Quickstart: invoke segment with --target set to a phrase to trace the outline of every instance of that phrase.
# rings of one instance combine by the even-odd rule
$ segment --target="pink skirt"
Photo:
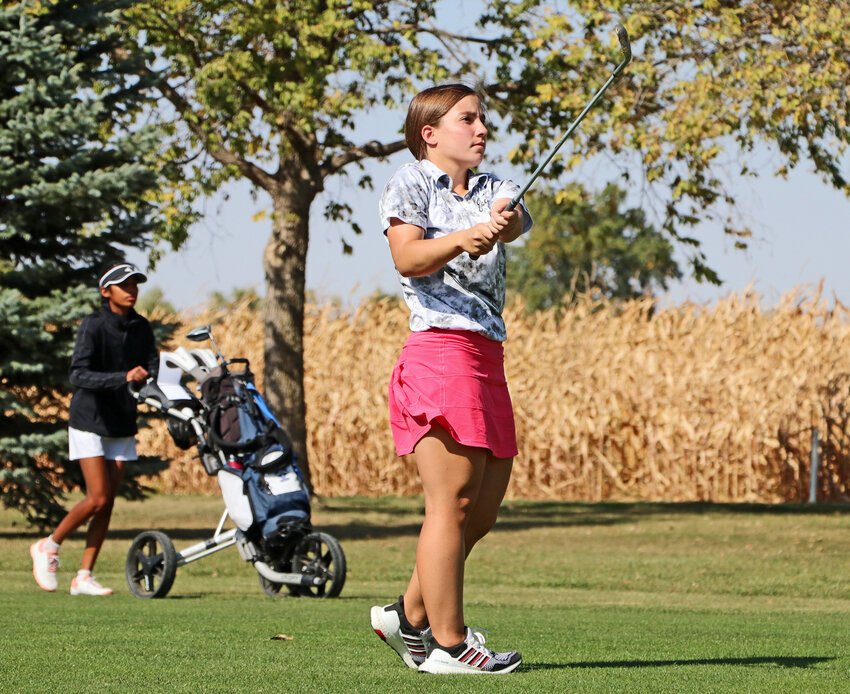
[[[459,330],[430,329],[426,331],[410,333],[392,374],[389,386],[389,410],[391,427],[397,454],[404,455],[411,453],[420,439],[436,424],[443,426],[459,444],[489,449],[497,458],[508,458],[518,454],[512,405],[504,373],[503,344],[476,333]]]

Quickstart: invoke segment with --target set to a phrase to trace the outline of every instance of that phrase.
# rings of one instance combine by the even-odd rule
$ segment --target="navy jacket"
[[[105,301],[100,310],[84,318],[79,328],[69,371],[70,380],[74,390],[69,409],[69,425],[76,429],[110,437],[127,437],[137,434],[136,415],[136,402],[129,393],[126,372],[137,366],[143,366],[153,378],[158,374],[159,358],[152,330],[147,320],[132,309],[126,322],[111,310]]]

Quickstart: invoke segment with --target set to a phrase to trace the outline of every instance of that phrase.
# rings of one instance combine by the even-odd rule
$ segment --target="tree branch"
[[[160,92],[183,116],[183,120],[194,134],[204,143],[207,150],[214,159],[223,165],[236,167],[240,173],[256,185],[268,191],[274,190],[278,184],[275,177],[260,167],[237,155],[222,144],[212,145],[208,143],[209,133],[203,129],[201,117],[191,118],[184,114],[195,113],[190,103],[161,76],[154,84]],[[145,68],[146,72],[153,76],[153,72]]]
[[[359,146],[352,147],[341,153],[333,156],[321,165],[321,172],[325,177],[336,173],[346,165],[353,162],[368,158],[381,158],[386,157],[405,148],[406,144],[404,140],[400,140],[388,144],[372,141]]]
[[[365,33],[379,35],[394,34],[398,34],[405,31],[415,31],[430,34],[438,38],[454,40],[463,42],[476,43],[486,45],[497,45],[508,43],[508,40],[502,37],[488,39],[480,37],[462,35],[432,27],[416,24],[399,24],[392,27],[383,27],[371,28],[365,31]]]

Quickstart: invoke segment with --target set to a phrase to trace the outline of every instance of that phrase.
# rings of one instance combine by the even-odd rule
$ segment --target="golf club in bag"
[[[597,103],[608,88],[624,70],[631,60],[632,54],[628,34],[623,26],[618,24],[615,29],[623,54],[623,59],[616,67],[607,80],[587,104],[560,139],[543,162],[538,166],[524,186],[504,209],[509,212],[514,210],[524,195],[566,141],[585,117],[592,107]],[[470,254],[470,257],[474,260],[480,256]]]

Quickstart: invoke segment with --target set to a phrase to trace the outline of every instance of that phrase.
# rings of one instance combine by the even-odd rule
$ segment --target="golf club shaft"
[[[600,99],[604,93],[625,68],[631,59],[631,51],[628,36],[623,26],[617,24],[616,31],[624,54],[624,58],[611,74],[609,78],[586,105],[545,159],[536,169],[520,192],[513,198],[505,209],[511,211],[516,208],[523,196],[535,181],[542,171],[548,165],[560,148],[570,136],[585,117],[590,110]]]
[[[618,24],[615,29],[624,56],[622,61],[617,66],[608,79],[587,104],[560,139],[543,162],[538,166],[522,189],[506,206],[505,211],[513,211],[520,202],[523,196],[554,157],[560,148],[581,122],[589,111],[600,99],[604,93],[630,62],[632,56],[628,34],[623,26]],[[478,255],[471,255],[472,259],[477,259]]]

